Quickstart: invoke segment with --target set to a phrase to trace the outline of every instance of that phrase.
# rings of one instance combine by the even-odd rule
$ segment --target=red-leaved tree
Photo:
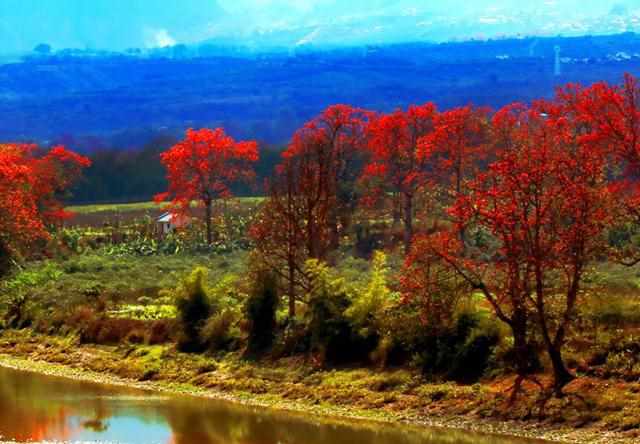
[[[444,207],[450,205],[467,191],[468,183],[476,177],[487,155],[488,147],[489,123],[486,109],[466,106],[439,113],[434,120],[434,131],[419,140],[420,151],[429,162],[431,166],[432,183],[438,189],[437,197],[438,203]],[[464,245],[464,228],[459,233]]]
[[[348,228],[358,199],[355,184],[360,172],[366,135],[365,128],[371,113],[344,105],[335,105],[325,110],[295,133],[287,149],[282,153],[282,160],[268,184],[269,196],[250,230],[251,236],[263,263],[279,277],[289,301],[289,314],[292,319],[295,315],[295,304],[309,289],[304,269],[307,258],[326,260],[329,253],[339,245],[340,239]]]
[[[314,248],[314,240],[307,238],[309,234],[307,220],[310,213],[314,213],[315,197],[301,193],[298,187],[302,182],[301,175],[307,174],[307,169],[297,161],[304,160],[299,158],[285,159],[277,168],[268,185],[269,195],[250,228],[249,234],[263,264],[279,277],[278,282],[285,284],[282,293],[288,297],[289,319],[296,318],[296,302],[300,293],[307,290],[304,266]]]
[[[602,156],[611,159],[611,167],[610,171],[612,188],[617,195],[617,230],[624,232],[629,230],[633,231],[640,221],[640,85],[634,76],[627,74],[622,85],[616,86],[600,82],[585,88],[579,85],[569,85],[558,92],[565,108],[581,126],[580,133],[581,143],[588,145],[600,151]],[[640,263],[640,255],[635,245],[631,242],[623,242],[623,245],[616,245],[613,256],[623,264],[631,266]],[[626,238],[632,237],[627,233]]]
[[[606,179],[606,159],[592,145],[581,143],[576,123],[558,103],[538,102],[530,108],[518,105],[506,107],[494,116],[492,124],[495,159],[469,186],[469,191],[459,197],[449,211],[455,224],[451,229],[434,235],[418,244],[430,255],[436,255],[474,288],[482,292],[499,318],[512,328],[519,381],[529,373],[528,337],[532,323],[538,328],[553,367],[555,393],[561,393],[562,389],[573,377],[566,367],[562,353],[580,295],[587,266],[605,246],[604,232],[611,222],[609,207],[611,195]],[[480,238],[464,249],[458,233],[460,229],[471,230]]]
[[[58,145],[42,156],[38,156],[38,149],[35,145],[15,144],[0,144],[0,254],[2,263],[0,274],[7,269],[8,259],[11,252],[23,250],[37,240],[48,238],[48,226],[57,223],[70,215],[64,211],[60,198],[81,173],[82,169],[90,165],[90,160]]]
[[[404,228],[404,250],[408,253],[414,233],[415,201],[417,193],[426,184],[428,177],[429,155],[421,151],[419,141],[433,131],[433,121],[437,113],[435,105],[430,103],[419,106],[412,106],[406,111],[398,110],[390,114],[375,116],[368,127],[368,148],[371,154],[371,161],[364,168],[362,180],[369,185],[367,201],[372,202],[372,197],[381,198],[389,194],[393,197],[394,217],[394,224],[401,216]]]
[[[293,187],[295,194],[304,205],[305,229],[305,241],[310,258],[325,259],[328,252],[338,246],[341,238],[348,228],[358,200],[355,184],[360,172],[366,137],[366,125],[371,113],[345,105],[335,105],[328,108],[296,132],[288,148],[283,153],[283,163],[289,163],[288,168],[295,168],[298,172],[289,178],[297,183],[286,185]]]
[[[256,141],[246,141],[238,142],[226,134],[222,128],[213,129],[187,130],[185,139],[175,145],[167,151],[161,154],[161,161],[166,168],[169,187],[167,192],[156,196],[157,201],[171,200],[174,210],[186,214],[190,212],[192,202],[197,202],[205,211],[206,236],[208,244],[212,244],[212,214],[214,201],[231,196],[230,186],[237,181],[252,179],[255,175],[252,165],[259,159],[258,148]]]

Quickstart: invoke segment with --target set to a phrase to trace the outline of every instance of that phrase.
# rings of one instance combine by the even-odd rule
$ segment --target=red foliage
[[[269,196],[259,216],[250,229],[250,234],[260,255],[261,263],[279,276],[289,300],[289,315],[295,317],[295,300],[307,289],[304,268],[306,260],[310,258],[326,259],[328,253],[338,245],[341,235],[348,227],[357,202],[355,186],[355,181],[359,174],[358,164],[363,152],[366,134],[365,129],[370,113],[344,105],[337,105],[329,108],[296,132],[288,148],[282,154],[282,163],[277,167],[273,178],[269,184]]]
[[[416,193],[427,183],[428,177],[429,155],[421,151],[418,141],[433,131],[433,121],[437,112],[434,104],[428,103],[421,106],[412,106],[406,111],[398,110],[390,114],[378,116],[372,120],[368,128],[368,147],[371,154],[371,162],[364,168],[362,180],[368,184],[369,192],[366,200],[372,204],[372,196],[380,198],[390,192],[395,198],[394,222],[400,218],[400,207],[402,207],[402,217],[404,225],[404,235],[405,251],[408,251],[413,234],[414,204]]]
[[[526,351],[526,332],[531,312],[538,325],[555,370],[557,389],[571,379],[562,360],[561,351],[580,291],[586,267],[606,245],[604,231],[611,223],[611,191],[606,179],[606,159],[597,147],[581,140],[578,122],[572,119],[561,104],[539,101],[529,108],[518,105],[509,106],[497,112],[492,121],[496,157],[485,172],[469,183],[469,191],[460,195],[449,211],[455,223],[449,232],[437,234],[418,243],[430,255],[436,254],[454,271],[471,285],[482,291],[499,318],[512,327],[517,347]],[[461,229],[472,229],[479,238],[466,249],[454,233]],[[547,306],[558,300],[553,310]]]
[[[434,131],[419,140],[420,154],[431,161],[434,179],[443,186],[444,195],[442,197],[449,202],[458,197],[464,190],[466,182],[477,174],[480,161],[484,160],[487,150],[489,127],[488,123],[487,110],[468,106],[452,109],[437,115],[434,120]]]
[[[459,302],[462,298],[471,295],[471,287],[468,282],[452,269],[447,262],[442,260],[442,253],[460,259],[460,238],[452,237],[448,231],[436,233],[430,236],[420,235],[416,236],[409,253],[406,257],[403,272],[400,278],[401,289],[404,301],[416,303],[420,307],[423,324],[430,331],[436,333],[452,325]]]
[[[254,175],[252,164],[258,160],[258,147],[255,141],[237,142],[225,133],[222,128],[213,129],[187,130],[185,139],[161,154],[161,161],[167,169],[167,176],[169,184],[168,192],[156,196],[157,202],[169,199],[179,211],[188,212],[193,201],[197,202],[206,209],[207,239],[210,245],[212,241],[211,232],[211,218],[212,204],[217,199],[231,196],[230,185],[238,181],[252,179]]]
[[[345,105],[335,105],[328,108],[296,132],[288,148],[283,153],[283,164],[279,168],[280,174],[285,174],[285,181],[295,181],[284,186],[303,206],[301,214],[305,221],[304,235],[309,257],[324,258],[329,250],[338,246],[340,237],[349,225],[358,200],[356,195],[355,182],[359,174],[357,164],[363,154],[366,138],[366,125],[371,113]],[[287,171],[295,170],[295,174],[286,174]]]
[[[90,166],[90,161],[86,158],[59,146],[53,148],[42,157],[37,157],[37,146],[21,144],[0,145],[0,217],[0,240],[13,249],[36,240],[48,237],[46,226],[68,217],[58,197],[77,179],[83,168]]]
[[[640,88],[637,79],[627,73],[623,86],[612,86],[603,82],[597,83],[587,88],[576,85],[570,85],[558,91],[563,105],[581,125],[581,142],[600,150],[601,156],[612,158],[611,179],[612,190],[617,196],[618,224],[623,227],[628,221],[633,225],[640,221]],[[629,242],[621,251],[616,251],[613,255],[627,265],[634,265],[640,262],[640,255]]]

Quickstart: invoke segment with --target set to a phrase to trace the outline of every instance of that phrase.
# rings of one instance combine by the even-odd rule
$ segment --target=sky
[[[114,50],[121,50],[132,47],[145,48],[168,46],[180,43],[192,44],[207,40],[252,46],[339,45],[371,44],[421,40],[440,41],[522,35],[573,35],[630,31],[640,31],[640,0],[325,0],[0,0],[0,54],[30,51],[39,43],[48,43],[57,49],[69,47]]]

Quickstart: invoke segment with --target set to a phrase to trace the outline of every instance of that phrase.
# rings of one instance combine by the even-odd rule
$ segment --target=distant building
[[[159,216],[156,220],[156,225],[157,231],[160,235],[165,236],[173,232],[178,229],[184,228],[190,224],[189,218],[185,216],[170,212],[166,212]]]

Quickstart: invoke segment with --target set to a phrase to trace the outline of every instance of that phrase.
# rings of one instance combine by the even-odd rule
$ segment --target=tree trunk
[[[456,194],[455,198],[457,199],[461,196],[462,192],[462,172],[461,159],[459,159],[458,164],[456,175]],[[465,226],[461,226],[459,230],[459,237],[462,245],[463,253],[466,249],[466,231],[464,227]]]
[[[330,232],[330,252],[338,249],[340,245],[340,239],[339,218],[337,214],[334,209],[331,214],[329,218]]]
[[[548,354],[552,364],[554,376],[554,390],[557,396],[562,396],[562,389],[575,378],[568,370],[565,365],[560,349],[548,344],[547,348]]]
[[[526,309],[522,308],[515,308],[510,326],[511,327],[514,340],[514,353],[516,374],[521,377],[527,377],[532,371],[532,360],[530,347],[527,338],[527,316]]]
[[[296,314],[295,297],[295,271],[293,262],[291,258],[289,258],[288,271],[288,288],[289,318],[290,320],[294,319]]]
[[[9,248],[6,245],[4,241],[0,238],[0,280],[9,273],[11,266],[10,258],[11,259]]]
[[[208,199],[205,203],[206,215],[205,214],[206,220],[206,227],[207,243],[209,246],[212,245],[212,220],[211,222],[212,216],[212,201]]]
[[[392,214],[393,224],[392,226],[394,229],[398,227],[401,221],[402,216],[401,215],[401,194],[395,193],[392,199]]]
[[[404,226],[404,248],[405,254],[409,254],[413,237],[413,197],[410,193],[405,193],[404,198],[403,218]]]

